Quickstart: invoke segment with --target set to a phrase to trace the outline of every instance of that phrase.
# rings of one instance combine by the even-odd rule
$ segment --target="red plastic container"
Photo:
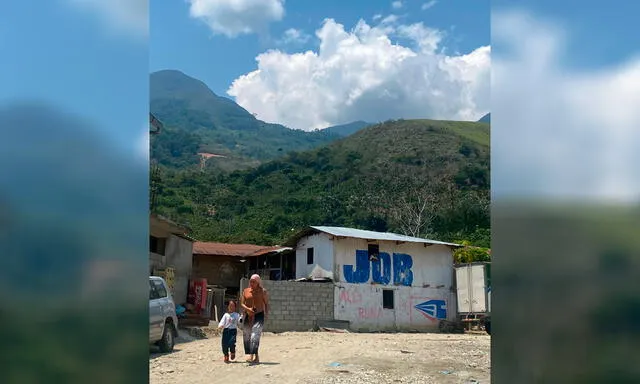
[[[188,301],[195,306],[197,311],[200,312],[206,308],[207,298],[207,280],[203,278],[193,279],[189,283]]]

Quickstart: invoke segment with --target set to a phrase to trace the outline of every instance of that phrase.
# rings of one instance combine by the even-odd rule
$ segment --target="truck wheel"
[[[162,353],[168,353],[173,351],[175,343],[174,334],[174,326],[171,321],[168,320],[166,321],[163,333],[162,338],[158,343],[159,348]]]
[[[491,335],[491,320],[489,319],[487,319],[484,324],[485,332],[486,330],[487,334]]]

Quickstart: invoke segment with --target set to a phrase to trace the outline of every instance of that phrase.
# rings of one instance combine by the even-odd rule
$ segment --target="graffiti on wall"
[[[370,279],[375,283],[383,285],[389,285],[393,279],[393,284],[398,285],[411,286],[413,282],[413,270],[412,272],[413,260],[409,254],[393,253],[393,258],[387,252],[380,252],[376,259],[370,260],[368,250],[356,250],[355,265],[343,265],[343,275],[346,282],[356,284],[368,283]]]
[[[358,315],[360,319],[378,319],[378,318],[382,317],[382,309],[379,307],[361,307],[359,308],[358,309]]]
[[[340,304],[360,304],[362,301],[362,294],[355,289],[346,289],[340,286],[339,300]]]
[[[433,300],[429,300],[416,305],[415,304],[415,309],[428,319],[433,321],[446,319],[447,315],[446,303],[444,300],[434,299]]]

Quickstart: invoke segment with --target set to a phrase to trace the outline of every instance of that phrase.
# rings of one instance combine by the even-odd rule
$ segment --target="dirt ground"
[[[277,383],[282,384],[305,383],[314,384],[337,383],[490,383],[490,336],[466,334],[369,334],[313,332],[294,332],[278,334],[265,333],[260,342],[260,365],[250,365],[244,362],[241,333],[238,334],[237,353],[237,362],[227,364],[223,362],[219,336],[209,335],[208,339],[183,341],[177,344],[173,353],[164,355],[152,353],[150,359],[150,383],[157,384],[185,382],[190,384],[207,383]]]

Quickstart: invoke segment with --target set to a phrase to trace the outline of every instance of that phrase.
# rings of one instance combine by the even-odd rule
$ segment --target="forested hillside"
[[[479,246],[489,246],[490,221],[489,216],[489,124],[482,123],[424,120],[397,120],[371,126],[345,138],[312,150],[290,153],[252,169],[227,172],[211,169],[201,172],[194,169],[182,170],[161,167],[157,209],[161,213],[189,225],[199,240],[270,244],[282,243],[291,233],[307,225],[336,225],[383,231],[390,231],[451,241],[466,239]],[[156,140],[164,140],[160,134]]]

